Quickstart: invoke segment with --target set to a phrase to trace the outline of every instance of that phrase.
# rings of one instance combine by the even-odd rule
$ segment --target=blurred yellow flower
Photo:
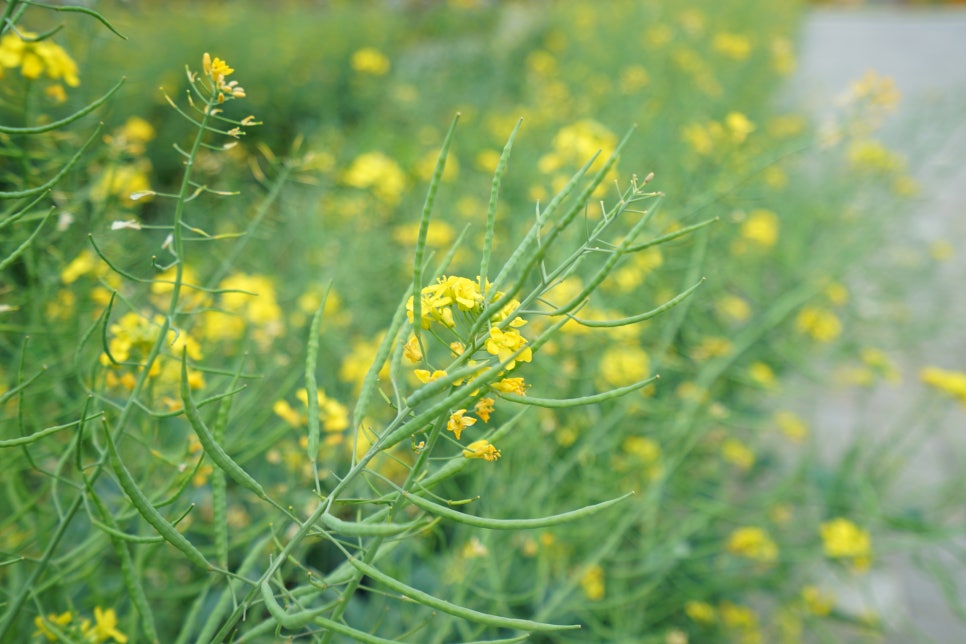
[[[801,593],[802,602],[806,610],[812,614],[821,617],[827,616],[831,611],[835,604],[835,597],[825,593],[815,586],[807,585],[802,588]]]
[[[860,171],[865,171],[883,174],[897,173],[905,169],[905,161],[901,156],[890,150],[880,142],[869,139],[853,141],[847,149],[847,157],[853,169]]]
[[[950,395],[958,399],[961,403],[966,404],[966,372],[946,370],[936,367],[929,366],[922,369],[919,374],[922,382],[942,392]]]
[[[580,580],[580,584],[586,598],[592,601],[601,600],[605,595],[605,583],[604,572],[600,565],[594,564],[586,569]]]
[[[350,63],[353,70],[360,73],[376,76],[381,76],[387,74],[391,66],[389,59],[382,52],[375,48],[371,47],[365,47],[354,52],[351,57]]]
[[[751,316],[751,308],[746,299],[733,295],[724,295],[715,302],[715,309],[720,316],[727,318],[735,322],[744,322]]]
[[[742,143],[746,140],[748,135],[756,129],[756,126],[743,114],[739,112],[729,112],[725,118],[725,127],[727,128],[731,141],[735,143]]]
[[[825,554],[830,558],[851,560],[852,567],[857,571],[864,571],[870,567],[872,554],[871,538],[868,532],[860,528],[850,520],[839,517],[821,524],[820,531]]]
[[[866,101],[872,105],[886,111],[891,111],[896,108],[901,98],[901,94],[892,78],[880,75],[874,70],[868,70],[862,78],[854,82],[851,87],[851,92],[854,100],[861,101]]]
[[[747,59],[750,55],[752,46],[750,39],[746,36],[739,34],[726,32],[722,32],[715,35],[712,41],[712,46],[713,50],[728,58],[740,61]]]
[[[614,387],[619,387],[629,385],[647,378],[650,372],[650,360],[648,355],[641,347],[630,345],[608,348],[601,356],[599,367],[600,377],[604,384]]]
[[[131,207],[150,201],[153,197],[149,176],[152,169],[151,163],[145,158],[140,158],[130,163],[108,166],[90,188],[90,198],[96,202],[105,202],[110,197],[117,197],[124,206]]]
[[[345,184],[357,188],[371,190],[380,201],[390,206],[396,205],[401,198],[406,186],[406,178],[404,172],[394,160],[380,152],[363,153],[355,159],[344,173],[342,179]]]
[[[737,439],[730,438],[725,440],[722,446],[722,456],[724,460],[735,465],[743,470],[750,470],[754,465],[756,458],[754,451]]]
[[[34,81],[43,75],[52,80],[61,80],[68,86],[75,87],[80,84],[76,62],[69,56],[63,48],[49,40],[36,41],[37,33],[24,30],[17,32],[10,30],[0,37],[0,67],[10,69],[19,68],[23,77]]]
[[[484,149],[477,153],[475,160],[475,166],[480,170],[490,173],[492,173],[496,171],[501,154],[497,150],[489,149]]]
[[[798,331],[809,336],[820,342],[830,342],[834,340],[841,334],[842,328],[841,322],[835,314],[827,309],[815,306],[807,306],[802,309],[796,318],[795,326]]]
[[[798,416],[791,411],[781,410],[775,413],[773,417],[773,421],[781,432],[789,439],[795,442],[801,442],[808,436],[808,428],[805,422]]]
[[[693,621],[703,624],[713,624],[717,618],[717,611],[711,604],[701,601],[690,600],[685,603],[684,610],[686,615]]]
[[[745,630],[749,630],[756,629],[758,621],[756,615],[750,608],[738,605],[725,601],[720,604],[719,609],[719,613],[721,617],[721,621],[730,628]]]
[[[49,623],[57,627],[64,627],[71,623],[73,616],[69,610],[58,615],[54,614],[49,614],[45,617],[37,615],[34,619],[34,623],[37,629],[34,633],[34,636],[43,635],[47,640],[52,642],[57,641],[58,637],[48,626]]]
[[[691,350],[690,354],[693,359],[697,361],[704,361],[716,357],[725,356],[731,353],[734,347],[732,342],[726,338],[720,337],[705,337]]]
[[[833,306],[841,306],[848,302],[849,296],[848,289],[843,284],[836,282],[832,282],[825,287],[825,296]]]
[[[757,361],[748,368],[748,374],[751,380],[765,389],[772,389],[777,383],[777,378],[772,368],[764,362]]]
[[[727,552],[767,564],[775,562],[778,557],[778,546],[764,529],[752,526],[746,526],[734,530],[729,537],[726,548]]]
[[[442,248],[448,246],[455,239],[456,233],[451,225],[443,221],[430,221],[426,235],[426,245],[432,248]],[[393,231],[393,238],[398,244],[409,247],[414,247],[418,240],[418,234],[420,226],[418,222],[397,226]]]
[[[750,212],[741,224],[740,233],[742,237],[764,248],[770,248],[776,243],[779,231],[779,219],[777,214],[770,210],[764,209],[755,209]]]
[[[772,66],[775,71],[782,75],[789,75],[795,71],[797,64],[793,45],[788,38],[781,36],[774,36],[771,41],[770,46],[770,51],[772,58]]]
[[[650,76],[646,69],[640,65],[631,65],[621,69],[619,77],[619,88],[622,94],[633,94],[639,91],[645,87],[650,83]]]

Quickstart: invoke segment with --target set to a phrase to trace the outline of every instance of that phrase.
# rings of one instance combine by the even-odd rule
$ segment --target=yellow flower
[[[508,377],[496,382],[491,385],[491,388],[502,393],[509,393],[522,396],[526,395],[526,385],[523,377]]]
[[[739,296],[731,295],[724,295],[715,304],[715,308],[719,315],[735,322],[744,322],[751,316],[751,308],[747,301]]]
[[[149,201],[153,198],[149,176],[152,169],[151,163],[147,159],[141,158],[130,163],[108,167],[92,185],[90,191],[90,198],[97,202],[104,202],[110,197],[118,197],[123,205],[130,207]]]
[[[441,221],[431,221],[427,230],[426,239],[426,243],[429,247],[436,248],[441,248],[447,246],[452,242],[456,235],[455,231],[451,225]],[[415,246],[418,240],[418,234],[420,225],[417,221],[416,223],[403,225],[396,227],[393,232],[393,239],[399,244],[405,246]]]
[[[776,386],[777,379],[773,370],[770,366],[763,362],[758,361],[752,364],[749,368],[748,373],[751,380],[766,389],[770,389]]]
[[[416,369],[413,373],[420,382],[425,383],[432,382],[446,376],[447,372],[444,370],[435,370],[431,372],[429,370],[421,369]]]
[[[800,332],[808,335],[820,342],[831,342],[839,336],[842,330],[842,324],[834,313],[824,308],[813,306],[803,307],[796,319],[796,329]]]
[[[885,111],[890,111],[896,108],[899,102],[901,95],[892,77],[881,76],[873,70],[868,70],[862,78],[852,84],[851,91],[855,100],[864,101]]]
[[[751,42],[749,37],[739,34],[723,32],[715,35],[712,41],[712,47],[716,52],[734,60],[743,60],[747,59],[751,51]]]
[[[696,347],[691,352],[691,357],[697,361],[703,361],[711,358],[729,355],[733,350],[733,344],[730,340],[720,337],[707,337],[702,339]]]
[[[731,141],[739,144],[745,141],[748,135],[756,129],[755,125],[743,114],[739,112],[729,112],[725,118],[725,125],[729,133]]]
[[[839,517],[821,524],[820,532],[826,556],[835,559],[850,559],[853,567],[856,571],[864,571],[870,567],[872,553],[871,538],[868,532],[860,528],[850,520]]]
[[[293,427],[297,428],[305,425],[306,421],[305,415],[297,411],[285,400],[277,400],[273,406],[273,412]]]
[[[874,173],[887,174],[899,172],[905,168],[905,162],[903,158],[877,141],[871,140],[859,140],[850,144],[846,154],[851,165],[855,170],[866,171]]]
[[[561,128],[555,136],[552,143],[553,148],[552,157],[539,160],[544,171],[552,172],[562,165],[566,164],[581,166],[596,154],[601,152],[592,165],[590,171],[594,172],[602,167],[618,142],[617,136],[599,122],[589,119],[584,119]]]
[[[775,412],[773,419],[780,431],[789,439],[796,442],[801,442],[808,434],[808,428],[805,422],[795,414],[786,410]]]
[[[349,426],[349,421],[348,410],[339,402],[327,396],[323,389],[317,389],[317,399],[319,407],[319,413],[318,418],[323,424],[324,431],[329,432],[341,432]],[[296,393],[296,397],[302,402],[304,409],[308,410],[308,393],[305,388],[301,388]]]
[[[757,628],[757,618],[753,611],[747,607],[734,604],[726,601],[721,603],[719,610],[722,622],[728,627],[737,629],[748,630]]]
[[[468,417],[464,416],[467,410],[465,409],[460,409],[451,414],[447,422],[447,430],[453,432],[457,440],[459,440],[464,429],[473,425],[477,422],[477,418]]]
[[[922,382],[942,392],[950,395],[958,399],[961,403],[966,404],[966,373],[948,370],[930,366],[922,369],[919,374]]]
[[[848,302],[849,296],[848,289],[842,284],[837,282],[833,282],[826,286],[825,291],[826,297],[833,306],[841,306]]]
[[[494,462],[502,456],[501,451],[497,449],[485,439],[481,439],[473,442],[466,446],[462,451],[463,457],[473,459],[483,459],[489,462]]]
[[[360,73],[376,76],[381,76],[387,74],[391,66],[389,59],[382,52],[372,47],[365,47],[354,52],[351,57],[350,64],[353,70]]]
[[[749,470],[754,465],[756,458],[754,452],[742,442],[736,439],[726,439],[722,445],[722,455],[725,460],[735,465],[744,470]]]
[[[595,564],[586,569],[580,580],[580,584],[586,598],[592,601],[595,601],[603,598],[605,594],[605,582],[603,569],[599,565]]]
[[[371,189],[377,198],[388,206],[395,206],[401,198],[406,186],[406,177],[399,165],[391,158],[380,152],[363,153],[353,161],[343,175],[342,179],[345,184],[359,189]]]
[[[639,91],[648,85],[651,79],[649,74],[645,68],[640,65],[630,65],[621,70],[619,78],[619,88],[622,94],[633,94]]]
[[[749,213],[747,217],[742,223],[740,233],[742,237],[764,248],[773,247],[777,240],[779,229],[779,218],[774,212],[766,209],[755,209]]]
[[[422,360],[423,356],[423,353],[417,338],[412,334],[409,339],[405,344],[403,350],[403,354],[406,359],[411,362],[416,363]]]
[[[599,368],[601,380],[607,385],[614,387],[626,386],[645,379],[650,372],[649,356],[641,347],[633,346],[626,346],[614,347],[605,351],[601,357]]]
[[[481,418],[484,422],[488,422],[493,411],[495,402],[492,398],[486,397],[479,399],[475,404],[474,409],[474,413]]]
[[[503,331],[497,327],[492,327],[485,345],[486,351],[491,354],[496,356],[501,363],[506,363],[506,369],[511,370],[516,366],[516,362],[532,362],[532,352],[530,348],[525,346],[527,341],[520,334],[517,330],[512,328],[507,331]],[[511,358],[519,350],[519,354]]]
[[[757,527],[750,526],[737,529],[731,533],[726,547],[728,552],[767,564],[773,563],[778,558],[778,547],[765,530]]]
[[[702,601],[691,600],[686,603],[684,609],[687,616],[694,621],[703,624],[710,624],[714,623],[717,617],[717,613],[715,609],[712,605]]]
[[[827,616],[831,611],[835,604],[835,597],[822,592],[817,586],[807,585],[801,589],[801,597],[805,608],[809,613],[821,617]]]
[[[95,623],[91,629],[85,633],[87,637],[91,639],[95,642],[103,642],[111,639],[119,644],[124,644],[128,641],[127,637],[117,629],[117,617],[114,609],[110,609],[104,610],[99,607],[95,607],[94,612]]]
[[[53,80],[61,80],[69,86],[74,87],[79,85],[78,69],[75,61],[58,45],[48,40],[32,41],[38,34],[27,31],[20,31],[23,37],[9,30],[0,40],[0,68],[12,69],[20,67],[22,77],[32,80],[38,79],[42,74]]]
[[[211,81],[214,90],[217,94],[217,100],[220,104],[228,98],[244,98],[246,94],[243,88],[235,81],[226,82],[226,77],[232,74],[235,70],[228,65],[227,62],[217,57],[213,59],[206,51],[203,55],[202,65],[205,76]]]
[[[58,638],[52,630],[48,627],[48,623],[60,627],[68,625],[72,621],[73,615],[69,610],[59,615],[49,614],[45,618],[39,615],[34,618],[34,623],[37,628],[34,635],[43,635],[49,642],[57,641]]]
[[[638,436],[630,436],[625,439],[622,444],[622,451],[626,454],[634,456],[646,463],[653,463],[660,459],[661,455],[661,449],[658,443],[653,440],[646,437]]]
[[[681,132],[681,137],[684,142],[688,143],[697,154],[704,156],[709,154],[713,151],[715,142],[713,133],[711,128],[698,123],[692,123],[682,127]]]

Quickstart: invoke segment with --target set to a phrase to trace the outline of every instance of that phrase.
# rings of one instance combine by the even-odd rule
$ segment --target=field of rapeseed
[[[807,377],[838,390],[895,382],[921,393],[924,418],[941,412],[948,397],[966,404],[966,374],[929,366],[904,374],[893,356],[903,311],[890,300],[891,282],[850,281],[883,240],[884,226],[919,190],[904,159],[881,143],[875,131],[900,98],[890,80],[871,72],[844,90],[833,122],[816,124],[777,99],[795,65],[800,6],[756,0],[387,3],[94,3],[92,8],[7,1],[0,50],[0,642],[724,642],[876,641],[902,625],[839,600],[836,591],[898,553],[917,551],[963,528],[952,480],[912,498],[895,487],[916,435],[860,438],[831,460],[816,443],[808,417],[792,412],[793,378]]]

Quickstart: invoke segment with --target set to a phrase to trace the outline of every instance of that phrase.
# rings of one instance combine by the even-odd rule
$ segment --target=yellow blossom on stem
[[[966,404],[966,372],[961,372],[946,370],[936,367],[929,366],[924,368],[920,372],[920,378],[923,383],[958,399],[961,403]]]
[[[417,338],[413,334],[403,347],[403,354],[406,359],[411,362],[417,362],[421,361],[423,357],[423,353]]]
[[[501,457],[501,451],[484,439],[472,442],[462,450],[463,457],[473,459],[482,459],[493,463]]]
[[[515,328],[505,331],[493,326],[486,342],[486,352],[496,356],[501,363],[506,362],[507,371],[513,369],[517,361],[529,363],[532,359],[532,352],[529,347],[525,347],[526,341]],[[516,351],[521,351],[515,358],[511,358]]]
[[[820,532],[826,556],[835,559],[850,559],[853,567],[857,572],[867,570],[871,564],[872,547],[870,534],[846,518],[839,517],[821,524]]]
[[[435,370],[431,372],[429,370],[421,369],[417,369],[412,373],[423,383],[428,383],[434,381],[447,375],[446,370]]]
[[[474,407],[474,413],[481,418],[484,422],[488,422],[491,414],[494,409],[494,399],[487,397],[479,398]]]
[[[461,409],[451,414],[447,422],[447,430],[453,432],[457,440],[459,440],[464,429],[473,425],[477,422],[476,418],[465,416],[467,409]]]
[[[48,623],[58,627],[67,626],[72,621],[73,615],[69,610],[59,615],[49,614],[45,618],[39,615],[34,618],[34,623],[37,628],[33,635],[43,635],[49,641],[55,641],[58,639],[54,632],[48,627]]]
[[[117,629],[117,617],[115,611],[111,608],[105,610],[95,606],[94,613],[95,623],[88,636],[93,638],[95,642],[102,642],[111,639],[120,644],[125,644],[128,638]]]
[[[495,390],[502,393],[510,393],[523,396],[526,395],[526,387],[524,378],[520,377],[508,377],[510,378],[505,378],[492,384],[491,387]]]

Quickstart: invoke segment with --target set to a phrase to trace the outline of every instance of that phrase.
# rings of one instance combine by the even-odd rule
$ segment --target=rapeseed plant
[[[37,140],[25,172],[3,170],[4,191],[16,194],[14,258],[4,263],[0,383],[0,447],[13,509],[1,519],[5,604],[0,637],[211,642],[296,637],[322,641],[470,641],[543,632],[554,641],[791,641],[840,617],[827,575],[881,565],[868,536],[898,525],[886,500],[869,503],[863,476],[885,491],[886,458],[827,464],[814,455],[809,417],[788,412],[788,374],[820,346],[828,359],[861,367],[865,384],[900,376],[886,345],[860,335],[864,295],[849,291],[845,260],[868,237],[831,176],[818,192],[796,157],[812,129],[799,114],[772,115],[764,94],[795,67],[790,13],[749,1],[720,4],[616,3],[627,19],[609,21],[597,5],[583,2],[530,18],[537,27],[515,43],[496,38],[453,53],[453,68],[421,58],[421,34],[499,25],[503,7],[464,2],[422,14],[333,6],[324,25],[279,14],[259,22],[256,6],[217,16],[219,26],[178,24],[182,47],[158,46],[134,25],[149,60],[135,77],[148,79],[200,33],[232,62],[206,54],[168,102],[196,134],[171,163],[162,152],[177,132],[143,93],[125,96],[100,152],[64,175],[50,201],[66,212],[55,235],[33,203],[82,139]],[[870,77],[855,87],[828,153],[843,176],[905,192],[908,167],[859,118],[863,110],[885,115],[897,98],[886,80]],[[236,43],[279,20],[291,27],[266,65]],[[955,373],[929,368],[923,383],[960,398]],[[267,135],[247,136],[256,119],[237,110],[249,104],[271,117]],[[630,171],[654,163],[663,196]],[[437,127],[459,109],[460,136]],[[22,133],[5,129],[0,143],[13,152]],[[309,28],[319,53],[296,47]],[[641,125],[628,140],[614,134],[631,121]],[[32,370],[41,357],[59,376]],[[75,88],[64,73],[49,81]],[[413,195],[429,184],[422,208]]]

